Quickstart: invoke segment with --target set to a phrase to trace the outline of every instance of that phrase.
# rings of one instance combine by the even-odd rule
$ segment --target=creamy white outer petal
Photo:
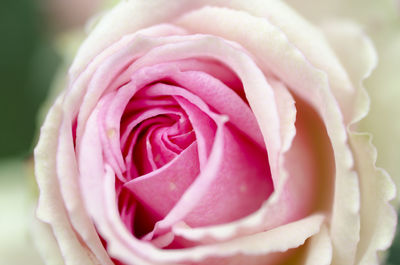
[[[395,210],[388,202],[396,197],[396,189],[389,175],[383,170],[375,167],[377,153],[371,142],[371,136],[368,134],[360,134],[352,133],[350,137],[352,146],[356,159],[356,167],[360,175],[361,195],[361,223],[360,240],[357,251],[356,264],[363,265],[376,265],[380,264],[377,252],[385,250],[389,248],[395,235],[397,220],[397,216]]]
[[[50,265],[65,265],[64,260],[60,251],[57,240],[54,235],[52,229],[50,225],[39,220],[35,218],[32,222],[32,229],[31,233],[34,239],[34,244],[36,248],[40,254],[44,263]]]
[[[353,132],[349,127],[348,131],[356,163],[356,168],[359,174],[361,193],[361,221],[360,240],[357,251],[356,264],[378,264],[377,251],[381,251],[387,249],[390,245],[394,236],[397,218],[393,208],[390,206],[389,201],[395,198],[395,186],[386,172],[381,169],[375,167],[377,153],[371,142],[370,135]],[[324,31],[326,35],[339,57],[351,77],[352,81],[357,89],[357,103],[358,113],[353,118],[353,123],[358,121],[367,114],[369,107],[369,98],[363,86],[364,79],[367,78],[375,67],[377,62],[377,56],[371,42],[359,27],[353,23],[344,21],[333,21],[323,25]],[[381,93],[384,92],[385,87],[381,87]]]
[[[327,73],[329,84],[333,93],[341,108],[345,122],[349,121],[352,114],[352,105],[354,93],[354,89],[348,77],[346,72],[340,63],[319,29],[300,16],[299,13],[292,9],[282,1],[276,0],[264,1],[266,0],[256,0],[248,1],[234,0],[225,6],[238,10],[242,10],[258,17],[266,19],[284,33],[287,37],[289,42],[299,50],[306,58],[309,63]]]
[[[164,22],[170,22],[174,18],[186,12],[208,5],[231,8],[248,12],[252,15],[268,19],[285,33],[290,41],[305,54],[310,62],[323,70],[328,72],[330,85],[334,88],[333,91],[343,110],[346,109],[345,113],[345,120],[347,120],[347,112],[350,116],[350,109],[346,110],[351,105],[353,89],[345,72],[318,30],[301,17],[294,11],[281,1],[277,0],[252,0],[248,1],[236,0],[199,0],[195,1],[187,0],[173,0],[175,1],[161,0],[144,1],[136,0],[123,1],[107,14],[102,19],[97,26],[91,33],[80,49],[71,69],[72,73],[79,73],[82,69],[95,55],[125,34],[134,32],[145,27]],[[107,37],[104,37],[104,32],[108,32]],[[146,14],[154,14],[150,16]]]
[[[377,68],[366,81],[365,85],[371,98],[371,108],[368,116],[361,121],[359,125],[361,130],[373,133],[374,137],[373,141],[378,150],[379,155],[377,161],[377,165],[381,166],[389,172],[395,182],[397,187],[400,187],[400,153],[392,146],[400,146],[400,122],[394,122],[400,115],[400,106],[398,102],[400,98],[400,76],[397,71],[400,67],[400,55],[399,51],[400,43],[400,33],[399,29],[400,17],[400,5],[398,0],[322,0],[318,1],[310,0],[287,0],[287,2],[302,14],[312,21],[318,23],[333,19],[350,19],[355,21],[360,24],[373,41],[378,53],[379,61]],[[394,200],[393,204],[398,208],[400,204],[400,198],[398,195]]]
[[[353,97],[353,89],[345,72],[327,44],[318,29],[310,24],[280,0],[253,0],[249,1],[235,0],[201,0],[197,1],[183,0],[177,0],[173,1],[161,0],[144,1],[136,0],[129,0],[123,1],[107,14],[102,19],[99,24],[91,33],[80,49],[71,70],[72,73],[79,73],[83,66],[87,64],[96,54],[125,34],[134,32],[142,28],[163,22],[170,22],[175,17],[181,15],[186,12],[209,5],[229,8],[246,11],[255,16],[262,17],[268,19],[285,33],[290,41],[305,54],[310,62],[328,73],[330,85],[336,98],[344,111],[344,117],[346,121],[351,114],[351,108]],[[108,32],[107,37],[104,38],[103,32]],[[153,14],[151,17],[145,14]],[[119,25],[117,28],[113,25]]]
[[[332,258],[332,245],[327,226],[323,225],[319,233],[310,238],[310,241],[306,255],[304,265],[327,265],[331,264]]]
[[[353,22],[342,20],[333,20],[328,22],[323,23],[321,27],[324,33],[348,74],[355,88],[355,99],[353,107],[354,109],[353,114],[350,118],[350,125],[351,125],[359,121],[367,115],[370,105],[370,101],[367,93],[363,86],[363,80],[368,77],[376,66],[378,58],[375,50],[371,41],[361,29],[358,25]]]
[[[40,195],[36,214],[40,220],[51,225],[54,236],[57,240],[61,252],[64,259],[65,264],[70,265],[80,264],[89,265],[96,263],[91,256],[90,251],[82,245],[74,231],[68,218],[64,203],[62,199],[56,172],[56,155],[58,143],[58,133],[62,119],[62,113],[61,104],[63,97],[63,93],[50,110],[47,116],[44,124],[41,129],[41,136],[34,153],[35,157],[35,175],[41,192]]]
[[[393,148],[400,145],[400,122],[398,122],[400,115],[400,77],[399,73],[400,65],[400,31],[398,27],[389,29],[381,33],[382,35],[374,39],[379,55],[379,62],[377,68],[366,81],[365,84],[371,98],[371,108],[368,116],[360,122],[360,130],[373,133],[373,144],[377,147],[378,151],[377,165],[384,168],[388,171],[395,182],[397,187],[400,188],[400,153],[398,148]],[[396,196],[393,203],[398,210],[400,205],[400,196]],[[398,21],[400,21],[400,15]]]
[[[231,255],[239,253],[247,255],[255,255],[278,252],[284,252],[288,250],[288,246],[295,246],[297,247],[304,244],[305,240],[319,231],[325,218],[322,214],[316,214],[286,225],[285,225],[263,232],[248,236],[238,238],[231,240],[228,242],[219,243],[208,246],[201,246],[195,247],[191,257],[195,260],[200,258],[208,252],[209,257],[213,255],[220,256]]]
[[[158,24],[167,22],[179,14],[201,5],[201,1],[179,0],[172,1],[160,0],[145,1],[139,0],[129,0],[125,1],[120,1],[116,6],[106,13],[103,16],[80,47],[70,70],[71,75],[74,78],[81,73],[88,63],[110,45],[120,40],[123,36],[137,31],[144,28]]]

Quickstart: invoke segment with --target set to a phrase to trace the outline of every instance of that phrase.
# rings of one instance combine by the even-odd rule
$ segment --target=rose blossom
[[[395,213],[387,202],[395,196],[394,187],[386,173],[375,167],[375,153],[368,136],[350,130],[368,111],[368,98],[360,83],[370,73],[376,62],[375,53],[369,42],[355,26],[350,24],[325,24],[324,35],[280,1],[138,1],[123,1],[102,18],[81,47],[70,70],[68,88],[58,98],[47,116],[35,154],[37,179],[41,191],[37,213],[39,219],[50,226],[42,225],[43,232],[52,247],[53,256],[45,249],[48,260],[74,264],[285,264],[290,260],[298,264],[378,264],[377,251],[386,249],[390,244],[396,224]]]

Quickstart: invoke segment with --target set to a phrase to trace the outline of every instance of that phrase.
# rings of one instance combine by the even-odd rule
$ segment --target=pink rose
[[[351,131],[368,110],[368,98],[361,84],[376,63],[375,53],[368,39],[352,24],[325,24],[324,35],[280,1],[130,1],[121,2],[101,19],[81,47],[70,70],[68,88],[60,95],[47,115],[35,153],[36,175],[40,190],[37,216],[42,221],[41,234],[49,243],[41,246],[48,263],[89,264],[285,264],[290,260],[296,264],[378,264],[377,252],[389,247],[395,230],[396,216],[388,201],[395,196],[394,186],[385,172],[375,167],[375,152],[367,135]]]

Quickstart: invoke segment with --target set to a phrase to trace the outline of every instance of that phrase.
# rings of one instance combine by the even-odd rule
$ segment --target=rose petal
[[[143,53],[154,47],[159,45],[158,41],[150,42],[141,36],[163,35],[167,35],[171,34],[176,35],[182,34],[183,29],[169,25],[158,25],[153,27],[142,30],[130,35],[126,36],[97,55],[85,69],[78,74],[73,71],[72,66],[70,69],[70,75],[71,83],[67,92],[70,103],[68,111],[73,111],[73,113],[78,113],[78,126],[76,134],[77,136],[77,146],[79,146],[79,141],[86,122],[91,112],[98,102],[100,98],[109,85],[112,80],[125,66]],[[123,54],[121,57],[119,51],[127,46],[129,44],[129,55]],[[81,102],[81,104],[73,105],[75,101]],[[80,106],[79,112],[77,106]]]
[[[358,247],[356,260],[357,264],[380,264],[376,252],[387,249],[392,241],[394,236],[396,224],[396,215],[394,209],[390,206],[389,201],[395,198],[395,187],[387,173],[381,169],[375,167],[376,157],[376,151],[371,142],[371,135],[364,133],[357,133],[349,130],[350,140],[356,163],[356,168],[359,173],[360,178],[361,198],[361,219],[360,242]],[[369,98],[363,86],[364,79],[367,78],[375,67],[377,62],[377,56],[370,40],[366,37],[358,26],[349,22],[339,22],[335,21],[324,25],[324,29],[328,38],[350,75],[357,88],[357,107],[358,112],[353,118],[351,125],[356,124],[359,120],[365,116],[369,109]]]
[[[59,245],[50,225],[41,221],[38,219],[34,219],[32,223],[32,230],[31,232],[34,239],[34,245],[40,254],[45,264],[52,265],[57,265],[70,264],[65,262],[60,250]]]
[[[301,220],[267,231],[221,243],[177,250],[168,250],[167,252],[154,248],[150,245],[145,244],[141,241],[133,242],[132,240],[130,247],[141,247],[135,252],[147,255],[153,253],[152,260],[165,262],[169,262],[189,260],[196,262],[203,260],[206,257],[228,257],[238,253],[246,255],[257,255],[278,252],[284,252],[291,248],[301,246],[307,238],[317,233],[321,226],[325,217],[319,214],[315,214]],[[113,173],[110,167],[107,167],[106,183],[105,190],[105,198],[108,210],[114,213],[107,215],[112,218],[108,221],[115,225],[113,229],[118,230],[124,227],[119,226],[117,209],[115,207],[115,194]],[[113,254],[119,254],[122,261],[128,262],[133,253],[123,247],[117,239],[110,242],[109,251]],[[126,240],[128,239],[128,234],[118,233]]]
[[[310,238],[310,243],[304,265],[330,265],[332,260],[332,245],[328,229],[324,224],[318,234],[316,234]]]
[[[275,100],[277,104],[279,117],[280,121],[280,132],[282,140],[282,151],[283,153],[287,152],[290,148],[294,137],[295,137],[296,133],[295,121],[296,121],[296,112],[295,102],[293,98],[285,84],[273,79],[275,78],[269,77],[268,81],[273,89],[274,90]]]
[[[323,24],[322,28],[328,40],[350,77],[355,89],[354,111],[350,120],[351,125],[365,117],[369,110],[370,101],[367,93],[363,86],[362,81],[370,75],[372,71],[376,66],[378,58],[375,50],[370,40],[356,24],[346,21],[331,21]]]
[[[115,190],[115,173],[111,170],[110,166],[104,165],[101,149],[99,130],[97,120],[98,111],[94,111],[87,122],[82,139],[82,147],[78,156],[79,168],[81,175],[79,181],[81,188],[85,191],[82,195],[88,212],[92,217],[98,231],[104,236],[112,233],[112,227],[115,225],[106,225],[108,221],[106,212],[109,204],[111,203],[114,209],[117,213],[117,222],[115,226],[121,225],[125,234],[130,235],[129,231],[120,218],[117,206]],[[114,178],[112,188],[113,196],[110,203],[106,195],[110,191],[104,192],[104,186],[108,176]],[[133,255],[131,258],[131,262],[138,264],[149,264],[137,255]],[[107,248],[111,249],[115,244],[119,244],[119,240],[114,241],[107,240]],[[146,244],[142,242],[141,247],[142,251],[146,251]],[[124,251],[124,245],[120,245],[119,250]]]
[[[242,80],[246,94],[249,99],[250,105],[261,129],[268,152],[273,178],[278,177],[277,171],[278,151],[280,149],[281,141],[279,133],[279,126],[277,110],[272,89],[266,81],[264,76],[245,53],[237,47],[232,47],[232,43],[226,43],[221,39],[211,36],[194,36],[178,37],[174,39],[182,42],[176,42],[172,44],[168,44],[155,48],[139,59],[131,66],[133,69],[165,61],[185,59],[195,57],[208,57],[220,61],[235,71]],[[262,99],[263,100],[260,104],[256,104]],[[226,48],[222,51],[222,45]]]
[[[400,81],[400,75],[397,73],[400,68],[400,53],[398,52],[400,45],[400,33],[397,26],[400,16],[385,30],[376,29],[376,34],[372,36],[379,55],[379,62],[376,69],[366,81],[365,86],[368,90],[371,100],[371,108],[368,116],[361,121],[359,125],[360,131],[367,131],[372,133],[374,137],[373,143],[377,147],[379,155],[378,154],[377,165],[388,171],[395,183],[396,187],[400,187],[400,166],[399,168],[400,154],[397,148],[392,148],[395,146],[400,146],[400,122],[395,122],[400,115],[400,106],[398,103],[400,96],[400,91],[399,87]],[[391,203],[398,209],[400,206],[400,196],[397,196]]]
[[[285,156],[285,167],[288,172],[288,178],[279,194],[277,201],[266,205],[261,211],[263,215],[256,217],[262,219],[262,225],[256,225],[254,221],[253,225],[259,230],[267,230],[294,220],[302,218],[314,210],[328,211],[331,207],[333,190],[331,190],[334,180],[334,163],[332,149],[323,123],[316,112],[309,106],[299,99],[295,99],[298,110],[296,121],[297,133],[290,148]],[[246,228],[246,222],[235,222],[233,223],[204,227],[192,228],[178,224],[173,227],[173,232],[177,235],[194,242],[211,243],[223,240],[227,240],[232,235],[231,228],[237,236],[249,233]],[[318,193],[312,192],[318,187]],[[297,199],[302,197],[302,201]]]
[[[257,83],[255,81],[259,80],[257,68],[253,69],[256,71],[250,71],[251,75],[246,74],[247,69],[252,69],[253,67],[250,63],[250,66],[247,61],[245,61],[243,57],[237,55],[241,54],[234,50],[238,48],[233,49],[228,46],[222,48],[219,43],[218,39],[211,37],[195,36],[191,39],[196,39],[196,41],[183,43],[183,47],[179,47],[175,44],[167,49],[160,49],[160,51],[164,51],[163,59],[168,60],[166,57],[167,55],[177,59],[193,56],[193,51],[200,50],[196,52],[198,56],[212,55],[214,58],[224,60],[223,63],[227,65],[239,73],[243,80],[244,84],[252,85],[253,90],[247,92],[247,94],[251,97],[269,99],[274,99],[273,94],[270,96],[261,96],[253,93],[258,91],[253,89],[257,87]],[[105,222],[101,221],[103,217],[100,218],[94,217],[97,221],[102,223],[97,225],[100,227],[105,226],[101,233],[104,235],[115,244],[121,244],[118,243],[120,239],[115,238],[111,240],[111,237],[114,237],[118,234],[118,237],[124,238],[130,242],[129,245],[130,248],[134,247],[136,253],[144,255],[144,254],[153,256],[160,256],[159,254],[155,255],[150,255],[154,251],[147,248],[151,246],[143,247],[143,241],[138,245],[134,242],[132,237],[125,237],[129,235],[121,231],[125,229],[123,224],[113,215],[115,214],[119,215],[117,211],[113,211],[114,213],[109,217],[113,224],[113,231],[118,232],[114,235],[111,234],[111,228]],[[161,58],[158,49],[154,49],[149,57],[144,56],[137,63],[136,67],[142,67],[154,60],[153,64],[158,62],[156,61]],[[115,251],[119,251],[118,257],[122,258],[126,255],[132,255],[122,249],[129,246],[122,247],[121,245],[118,247],[112,249]],[[223,53],[229,52],[231,55],[226,57],[230,60],[227,62],[225,57],[220,57],[219,54],[220,54],[219,49],[223,48]],[[277,119],[277,115],[275,115],[270,111],[262,111],[263,115],[267,114],[276,117],[271,120]],[[272,156],[274,155],[274,151],[276,147],[270,146],[271,148],[267,147]],[[264,130],[268,128],[279,128],[279,126],[271,126],[271,122],[268,127],[262,127]],[[213,51],[211,54],[209,51],[200,51],[205,47]],[[277,144],[280,142],[274,141],[266,141],[267,143],[272,144]],[[271,107],[275,105],[274,103],[270,103],[263,107]],[[260,219],[248,218],[248,224],[250,224],[251,220],[258,220]],[[201,40],[207,41],[207,45],[205,46],[201,42]],[[179,49],[180,53],[173,52],[174,49]],[[272,136],[276,133],[267,133],[266,135]],[[265,91],[265,87],[267,86],[265,82],[263,86],[263,91]],[[172,53],[170,54],[165,52],[170,52],[172,48]],[[89,146],[91,145],[85,144],[84,146]],[[90,175],[94,173],[95,172],[90,172]],[[96,215],[101,214],[99,211]],[[268,119],[262,119],[265,120],[270,120]],[[184,47],[185,49],[180,49]],[[259,76],[262,77],[262,74]],[[133,246],[137,245],[137,247]]]
[[[274,90],[275,100],[277,103],[280,119],[281,129],[281,136],[283,140],[283,151],[287,151],[291,147],[293,139],[296,134],[295,122],[296,116],[296,109],[294,105],[294,100],[283,84],[270,77],[269,81]],[[216,225],[204,227],[200,227],[192,228],[178,224],[172,228],[175,234],[191,241],[211,242],[225,240],[230,237],[238,236],[240,234],[245,234],[246,226],[245,222],[235,222],[231,224]],[[279,213],[277,214],[266,214],[264,209],[260,217],[262,221],[261,227],[255,226],[256,229],[264,230],[286,222],[289,221],[286,214],[290,212],[283,213],[282,209],[283,205],[275,203]],[[296,174],[292,176],[301,181],[304,185],[308,185],[314,177],[309,178],[313,174],[307,174],[303,176],[296,173],[304,172],[294,170]],[[300,157],[308,161],[295,162],[296,165],[307,165],[315,163],[308,160],[312,157],[306,155],[303,153]],[[305,215],[307,213],[301,208],[295,208],[301,213]],[[304,119],[313,120],[314,122],[314,118],[308,116]],[[272,224],[271,220],[276,219],[277,222]],[[296,184],[291,187],[297,190]],[[304,205],[308,205],[307,201],[303,201]],[[273,215],[276,217],[274,219],[269,217]],[[293,214],[296,215],[296,211],[292,211]],[[286,201],[281,201],[285,205]],[[305,150],[309,150],[313,148],[308,148]],[[327,151],[322,148],[323,152]],[[320,157],[321,153],[317,156]],[[292,192],[292,190],[287,192]]]
[[[159,218],[165,216],[172,208],[187,188],[193,181],[199,172],[198,155],[196,145],[192,144],[178,156],[173,160],[159,169],[128,182],[123,185],[132,192],[139,201],[155,214]]]
[[[199,111],[189,112],[183,108],[189,119],[193,127],[196,136],[198,148],[200,164],[200,168],[204,167],[210,154],[213,144],[216,131],[215,120],[214,120],[217,115],[209,110],[209,107],[204,103],[202,99],[186,90],[175,86],[166,85],[162,84],[157,84],[148,88],[143,91],[141,91],[140,95],[155,97],[166,94],[169,95],[174,96],[175,100],[182,106],[179,100],[180,96],[190,101],[197,107]]]
[[[352,103],[354,99],[354,94],[355,90],[352,85],[346,72],[320,31],[282,1],[253,0],[251,5],[239,0],[232,0],[229,4],[224,6],[235,9],[245,11],[254,16],[264,18],[285,34],[287,41],[298,49],[307,59],[307,61],[315,67],[327,73],[329,84],[335,97],[338,102],[343,113],[345,122],[349,121],[352,114]],[[184,24],[181,25],[186,28]]]
[[[171,78],[179,84],[195,94],[218,112],[226,115],[229,117],[229,121],[241,131],[247,135],[261,147],[264,148],[265,146],[260,129],[250,107],[230,88],[226,86],[220,81],[207,74],[195,71],[186,71],[171,76]]]
[[[35,173],[41,193],[38,204],[37,213],[37,217],[41,220],[50,224],[57,241],[66,264],[75,264],[79,263],[90,264],[96,260],[85,245],[82,245],[74,231],[71,224],[77,225],[77,228],[85,231],[82,235],[86,243],[91,249],[98,259],[104,264],[112,264],[110,259],[101,244],[93,225],[85,214],[85,210],[80,209],[83,205],[76,204],[76,197],[68,203],[78,205],[73,208],[69,208],[75,212],[74,218],[70,220],[67,214],[62,196],[57,178],[56,159],[56,154],[58,146],[58,133],[62,120],[61,103],[64,95],[61,95],[51,109],[41,130],[41,138],[35,150]]]
[[[378,251],[386,250],[391,244],[395,234],[397,221],[397,217],[396,212],[393,207],[388,202],[396,197],[396,188],[389,175],[383,170],[375,167],[376,155],[376,151],[371,142],[371,136],[368,134],[360,134],[352,133],[350,137],[351,142],[356,158],[356,167],[362,178],[360,179],[361,189],[361,198],[362,202],[361,211],[361,222],[360,241],[357,252],[357,260],[358,264],[379,264]]]
[[[308,102],[317,110],[323,119],[333,146],[336,164],[336,176],[334,205],[332,214],[331,233],[334,250],[334,261],[343,264],[352,264],[355,258],[357,243],[359,239],[360,220],[359,213],[360,204],[359,191],[359,185],[356,173],[353,169],[353,157],[347,142],[347,134],[341,111],[329,85],[327,74],[311,64],[300,50],[288,41],[288,37],[278,28],[265,19],[254,17],[246,13],[227,9],[209,7],[187,14],[178,23],[193,32],[207,33],[223,37],[240,43],[247,49],[256,56],[262,69],[267,69],[271,71],[287,84],[295,93]],[[205,19],[210,23],[199,23]]]
[[[156,117],[155,118],[147,120],[140,124],[135,131],[130,140],[129,146],[123,146],[124,150],[128,149],[128,151],[123,151],[123,153],[127,152],[125,156],[125,163],[127,167],[127,169],[126,176],[127,176],[126,180],[130,181],[134,178],[139,176],[139,174],[138,170],[135,165],[133,155],[134,147],[140,134],[142,131],[144,129],[152,124],[160,122],[168,122],[168,118]],[[180,152],[183,150],[178,150],[175,152]]]
[[[224,131],[224,145],[220,146],[216,146],[216,148],[222,148],[223,158],[219,166],[219,170],[214,178],[211,186],[207,189],[205,193],[199,193],[204,188],[195,186],[197,181],[190,188],[192,195],[198,193],[201,200],[182,221],[192,226],[206,226],[211,224],[226,223],[245,216],[257,210],[260,206],[268,197],[273,190],[269,168],[268,167],[267,154],[264,149],[249,141],[233,128],[227,127]],[[191,104],[183,99],[176,99],[186,111],[190,117],[195,110]]]

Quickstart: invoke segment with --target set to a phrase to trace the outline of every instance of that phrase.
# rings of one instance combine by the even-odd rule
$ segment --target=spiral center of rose
[[[128,179],[133,179],[140,176],[145,175],[162,167],[175,158],[183,151],[191,145],[196,138],[195,133],[187,115],[177,102],[173,96],[161,96],[153,98],[133,98],[129,103],[122,119],[122,133],[121,145],[123,154],[126,159],[127,170],[126,175]]]
[[[193,227],[199,227],[227,223],[244,217],[259,209],[261,205],[269,196],[273,190],[267,152],[257,121],[245,98],[241,81],[237,77],[230,69],[216,62],[203,59],[193,59],[144,67],[134,72],[129,81],[107,97],[103,98],[100,116],[105,122],[104,134],[105,157],[116,173],[116,188],[120,215],[127,228],[137,237],[146,240],[152,240],[167,233],[178,223]],[[179,246],[179,242],[174,241],[162,246],[172,245]]]

